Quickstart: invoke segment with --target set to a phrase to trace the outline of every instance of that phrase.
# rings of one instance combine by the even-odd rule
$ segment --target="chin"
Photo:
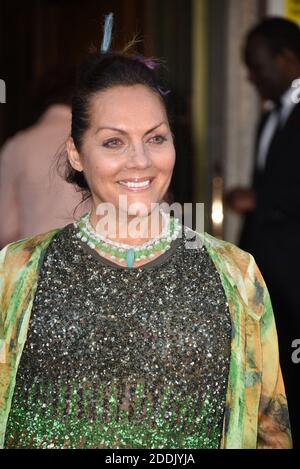
[[[153,210],[151,206],[151,204],[145,204],[141,202],[133,202],[131,208],[129,203],[129,205],[127,213],[131,216],[145,217],[150,215]]]

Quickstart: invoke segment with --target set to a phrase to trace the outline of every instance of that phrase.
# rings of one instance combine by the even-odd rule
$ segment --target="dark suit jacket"
[[[282,129],[277,133],[270,146],[264,171],[260,172],[255,168],[253,175],[253,188],[256,194],[257,204],[255,211],[247,213],[240,240],[240,247],[253,254],[266,280],[275,302],[278,295],[283,299],[285,306],[291,301],[291,315],[299,333],[300,339],[300,310],[299,281],[300,255],[300,104],[297,104],[290,115]],[[258,131],[258,139],[268,116],[267,114],[261,121]]]
[[[264,171],[260,172],[255,168],[253,175],[253,187],[257,200],[257,206],[255,210],[247,214],[241,234],[240,247],[253,254],[264,276],[270,291],[275,311],[275,315],[284,317],[295,329],[293,330],[294,338],[300,338],[300,286],[299,282],[300,256],[300,104],[297,104],[290,115],[283,128],[277,133],[270,146]],[[263,117],[258,129],[257,143],[267,118],[268,114]]]
[[[300,403],[298,385],[300,374],[300,364],[296,364],[291,360],[294,349],[292,345],[295,339],[300,339],[300,103],[293,110],[283,128],[277,133],[270,146],[267,157],[265,168],[261,173],[254,168],[253,177],[253,187],[257,200],[256,210],[247,214],[241,234],[240,247],[253,255],[263,275],[270,293],[276,321],[280,350],[280,358],[289,405],[294,444],[294,448],[300,448]],[[268,115],[262,119],[258,129],[258,140]]]
[[[254,169],[253,176],[253,186],[257,199],[257,209],[250,215],[255,215],[256,219],[262,229],[271,224],[279,225],[287,227],[291,225],[296,226],[300,223],[300,103],[295,107],[281,131],[276,136],[272,142],[268,152],[265,169],[261,172]],[[258,129],[258,134],[257,143],[267,118],[268,114],[263,117]]]
[[[296,105],[284,126],[276,135],[270,146],[264,171],[260,172],[255,168],[253,174],[253,180],[252,184],[257,198],[257,209],[246,216],[245,223],[241,238],[241,246],[246,250],[256,251],[262,234],[271,232],[294,237],[293,242],[300,247],[300,124],[300,104]],[[267,118],[268,114],[263,117],[258,129],[258,141]],[[267,240],[273,245],[274,239]]]

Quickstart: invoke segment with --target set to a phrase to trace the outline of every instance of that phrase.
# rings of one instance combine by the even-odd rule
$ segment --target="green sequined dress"
[[[20,362],[13,399],[8,421],[4,448],[219,448],[221,440],[229,365],[231,337],[231,323],[226,299],[219,276],[203,245],[200,249],[186,249],[184,236],[173,241],[169,250],[154,260],[138,268],[121,267],[102,257],[77,237],[77,227],[69,225],[54,237],[45,254],[40,267],[38,284],[32,311],[27,339]]]

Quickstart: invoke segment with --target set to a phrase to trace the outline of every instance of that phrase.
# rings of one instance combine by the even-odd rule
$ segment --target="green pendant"
[[[126,267],[132,267],[133,265],[134,260],[135,256],[134,249],[130,249],[132,248],[128,249],[127,253],[126,262]]]
[[[94,233],[93,229],[87,227],[89,214],[85,214],[75,225],[79,228],[79,232],[77,235],[82,241],[87,243],[91,248],[96,249],[102,256],[109,255],[113,258],[112,259],[116,258],[122,261],[126,259],[126,267],[133,267],[135,259],[150,257],[154,257],[155,253],[160,251],[163,252],[170,247],[169,239],[165,238],[158,238],[158,242],[151,245],[147,245],[147,247],[141,246],[136,251],[132,248],[127,249],[120,249],[120,245],[115,246],[107,243],[102,239],[97,238],[97,233]],[[173,235],[178,225],[178,221],[171,217],[168,223],[168,237]]]

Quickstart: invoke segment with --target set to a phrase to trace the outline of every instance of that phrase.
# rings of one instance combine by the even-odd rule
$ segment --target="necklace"
[[[155,257],[155,253],[163,253],[170,248],[171,241],[177,238],[181,229],[181,226],[178,219],[172,217],[160,209],[161,214],[164,222],[164,226],[162,232],[156,237],[148,241],[141,245],[133,246],[128,244],[115,242],[98,233],[90,224],[89,219],[91,212],[84,215],[78,220],[80,221],[74,223],[78,230],[77,237],[87,244],[91,248],[96,250],[101,256],[111,258],[112,260],[117,259],[122,263],[126,262],[126,267],[132,267],[134,262],[148,258],[152,258]]]

